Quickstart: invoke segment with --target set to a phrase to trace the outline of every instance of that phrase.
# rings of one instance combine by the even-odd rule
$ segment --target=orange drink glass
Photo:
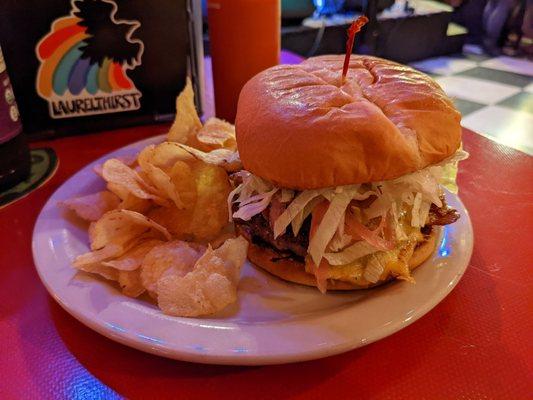
[[[244,84],[253,76],[263,70],[279,63],[280,45],[280,0],[208,0],[208,19],[213,73],[216,116],[233,123],[235,119],[237,103],[240,91]]]

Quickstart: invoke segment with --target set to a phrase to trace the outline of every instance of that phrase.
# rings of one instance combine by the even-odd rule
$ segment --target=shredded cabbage
[[[247,186],[243,184],[240,184],[234,189],[230,192],[227,199],[227,203],[229,218],[229,222],[233,221],[232,220],[233,209],[232,205],[234,201],[234,199],[237,194],[241,194]],[[243,181],[250,178],[252,175],[248,172],[244,170],[243,170],[234,174],[235,177],[239,177],[243,179]],[[240,198],[242,195],[238,197]]]
[[[275,188],[271,190],[271,191],[254,195],[244,200],[239,202],[239,209],[240,209],[249,204],[255,203],[262,200],[266,197],[272,197],[274,193],[278,191],[280,189]]]
[[[294,218],[291,222],[292,231],[295,236],[297,236],[300,230],[303,223],[311,213],[315,206],[323,200],[323,196],[318,196],[309,201],[305,206]]]
[[[247,221],[255,215],[261,212],[267,208],[273,196],[279,189],[275,187],[268,182],[245,171],[241,171],[236,174],[237,176],[242,178],[243,182],[232,191],[228,197],[228,204],[229,214],[232,215],[232,205],[234,202],[239,204],[238,210],[233,214],[233,218],[239,218]],[[237,199],[234,198],[238,195]]]
[[[284,187],[281,191],[281,195],[280,202],[282,203],[286,203],[290,201],[294,198],[294,191],[289,189],[284,189]]]
[[[347,246],[351,243],[353,239],[351,235],[342,233],[338,233],[338,229],[333,238],[330,242],[328,248],[334,252],[337,252],[341,250]],[[339,225],[339,227],[343,225],[342,221]]]
[[[419,191],[415,196],[414,198],[412,210],[411,215],[412,213],[411,220],[411,225],[415,227],[419,227],[421,226],[420,215],[420,207],[422,203],[422,195]],[[425,220],[424,222],[421,223],[425,223]]]
[[[403,229],[401,227],[399,220],[401,216],[401,215],[398,210],[397,202],[393,202],[391,208],[391,216],[392,216],[391,220],[393,221],[395,234],[397,240],[399,241],[406,240],[407,236]]]
[[[246,204],[239,208],[233,215],[233,217],[246,221],[250,220],[253,216],[258,214],[267,208],[274,194],[280,189],[275,188],[268,192],[256,195],[252,198],[248,199]]]
[[[389,194],[381,194],[375,199],[369,207],[365,209],[365,216],[369,219],[375,218],[384,215],[391,206],[391,204],[393,201]]]
[[[456,183],[456,179],[458,170],[458,162],[467,159],[470,155],[465,151],[463,150],[461,145],[460,149],[450,157],[444,160],[440,163],[433,166],[428,167],[432,174],[437,177],[440,184],[447,189],[452,193],[457,194],[458,192],[458,187]]]
[[[419,217],[418,215],[420,227],[424,226],[428,218],[431,205],[429,202],[422,202],[419,208]]]
[[[290,204],[286,209],[278,218],[274,223],[274,238],[277,238],[279,235],[284,233],[287,227],[291,222],[304,208],[309,202],[318,196],[320,196],[323,191],[317,190],[308,190],[300,193]]]
[[[319,265],[323,257],[332,265],[346,265],[364,256],[381,250],[366,239],[356,238],[356,242],[350,245],[353,238],[344,233],[344,220],[346,209],[352,200],[365,200],[372,196],[376,197],[368,207],[357,210],[363,224],[376,217],[389,215],[393,235],[397,241],[405,241],[408,237],[405,230],[409,225],[416,229],[425,225],[432,203],[441,208],[442,203],[440,198],[443,186],[452,192],[457,193],[456,179],[458,162],[467,158],[469,154],[460,149],[453,155],[442,162],[392,180],[368,183],[363,185],[352,185],[322,189],[306,190],[299,193],[289,189],[281,189],[280,202],[288,204],[285,210],[273,223],[274,237],[282,235],[290,224],[294,235],[298,235],[303,223],[322,200],[326,199],[331,203],[309,244],[308,251],[315,265]],[[238,203],[238,209],[232,217],[247,220],[267,208],[278,188],[268,182],[245,171],[240,171],[243,183],[230,193],[228,204],[231,213],[233,203]],[[369,282],[377,276],[378,266],[368,273]]]
[[[319,265],[320,263],[326,248],[336,231],[341,220],[349,204],[356,193],[356,189],[353,188],[349,190],[345,189],[340,193],[335,193],[325,214],[313,237],[311,239],[309,244],[308,251],[315,265]]]
[[[340,251],[352,242],[352,236],[344,233],[345,227],[346,213],[344,213],[340,221],[336,231],[332,239],[329,244],[328,248],[333,251],[336,252]]]

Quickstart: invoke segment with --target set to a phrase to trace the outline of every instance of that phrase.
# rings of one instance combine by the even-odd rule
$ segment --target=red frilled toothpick
[[[348,34],[348,38],[346,44],[346,51],[343,68],[342,74],[342,78],[341,82],[344,83],[348,70],[349,63],[350,57],[352,53],[354,42],[355,36],[369,20],[366,16],[362,15],[352,22],[351,26],[347,30]]]

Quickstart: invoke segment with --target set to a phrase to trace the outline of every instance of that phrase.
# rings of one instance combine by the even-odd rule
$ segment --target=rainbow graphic
[[[99,99],[123,93],[137,94],[137,98],[129,102],[137,104],[140,93],[131,79],[127,76],[126,71],[140,65],[140,60],[144,47],[141,41],[130,37],[132,32],[141,24],[137,21],[115,20],[114,15],[118,8],[112,0],[72,0],[72,15],[55,20],[52,24],[50,32],[43,37],[36,47],[36,54],[41,63],[36,80],[36,90],[39,95],[50,102],[63,99],[65,103],[51,104],[51,116],[55,118],[68,115],[52,116],[52,110],[56,114],[63,108],[73,116],[111,112],[127,111],[140,108],[138,104],[131,106],[124,106],[129,100],[114,96],[114,101],[103,102]],[[94,41],[103,41],[97,34],[101,31],[109,31],[108,27],[115,27],[117,33],[124,37],[111,41],[111,46],[120,39],[121,47],[135,45],[135,56],[129,60],[124,57],[113,55],[113,48],[107,49],[105,43],[95,44]],[[76,15],[83,14],[87,9],[100,17],[83,19]],[[102,10],[107,12],[107,18],[101,18]],[[108,24],[102,29],[98,24]],[[87,103],[92,97],[93,103]],[[72,111],[76,106],[79,110]]]

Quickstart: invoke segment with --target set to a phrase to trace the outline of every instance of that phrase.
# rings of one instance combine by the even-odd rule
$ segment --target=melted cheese
[[[424,239],[419,227],[412,227],[408,217],[411,211],[412,206],[404,205],[399,212],[399,226],[405,234],[406,240],[400,241],[395,249],[388,251],[378,251],[369,255],[360,258],[348,264],[344,265],[329,266],[327,272],[327,279],[331,279],[343,281],[356,284],[362,286],[369,286],[377,282],[386,280],[389,276],[415,283],[410,274],[409,262],[417,243]],[[372,268],[375,270],[382,270],[378,277],[373,274],[365,274],[368,268]],[[312,261],[308,260],[305,265],[306,272],[313,274],[309,267]],[[378,279],[375,282],[370,276]]]
[[[327,279],[332,279],[344,281],[364,286],[370,285],[376,282],[371,282],[365,278],[365,271],[371,262],[383,266],[383,270],[379,277],[378,281],[382,281],[387,279],[391,275],[398,278],[412,282],[414,281],[410,274],[408,263],[418,242],[422,240],[423,236],[420,232],[420,228],[413,228],[409,226],[408,240],[400,242],[395,249],[387,252],[379,251],[370,255],[361,258],[349,264],[337,266],[328,266]]]

